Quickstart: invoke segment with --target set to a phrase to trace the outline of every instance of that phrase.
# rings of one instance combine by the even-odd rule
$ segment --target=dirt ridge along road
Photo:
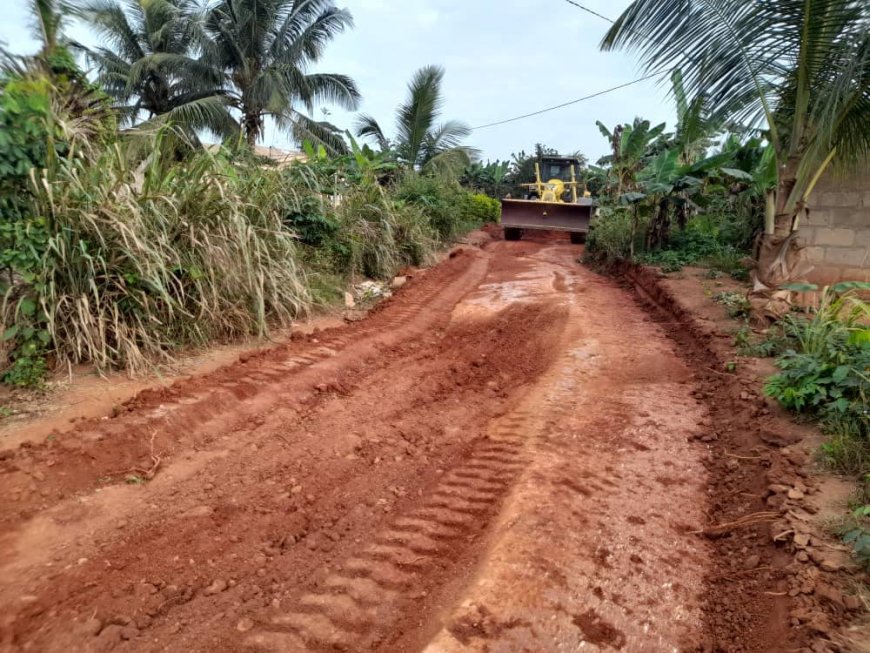
[[[88,422],[44,445],[20,449],[3,459],[0,492],[18,497],[3,510],[0,606],[1,650],[415,651],[472,650],[673,650],[703,642],[703,577],[711,564],[709,547],[690,532],[703,524],[705,474],[701,449],[686,442],[704,424],[703,404],[692,399],[692,377],[661,330],[617,285],[575,265],[578,249],[562,243],[498,242],[482,251],[469,248],[421,277],[366,321],[250,358],[234,366],[161,392],[141,394],[114,420]],[[125,486],[113,470],[150,464],[155,450],[162,461],[151,482]],[[758,649],[754,640],[745,650],[779,650],[782,641]]]

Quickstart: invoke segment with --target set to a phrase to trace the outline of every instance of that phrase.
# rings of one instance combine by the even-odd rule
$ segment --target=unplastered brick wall
[[[808,276],[810,281],[823,285],[843,280],[870,281],[870,176],[865,172],[846,176],[830,175],[822,179],[809,199],[810,211],[809,216],[801,226],[800,233],[807,245],[807,256],[814,269]]]

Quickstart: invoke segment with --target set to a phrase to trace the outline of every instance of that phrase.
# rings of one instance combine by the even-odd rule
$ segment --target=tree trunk
[[[776,320],[789,311],[791,306],[792,292],[780,289],[783,285],[799,281],[813,268],[805,262],[803,244],[797,237],[797,222],[799,214],[804,211],[805,205],[799,201],[794,209],[786,210],[787,199],[795,184],[795,177],[791,175],[782,175],[775,192],[768,192],[765,205],[765,229],[758,241],[755,258],[754,285],[749,297],[756,321]]]
[[[635,252],[635,243],[637,231],[638,221],[638,207],[636,203],[632,207],[633,211],[632,220],[631,237],[629,249],[630,259],[633,260]]]
[[[261,135],[264,123],[262,116],[259,111],[251,109],[245,109],[243,113],[243,126],[247,143],[252,152]]]
[[[681,201],[678,201],[675,208],[675,212],[679,229],[682,231],[686,229],[688,221],[687,203],[683,195],[681,195]]]
[[[668,197],[662,197],[659,201],[656,213],[648,228],[646,242],[647,249],[651,249],[663,246],[667,241],[669,237],[670,223],[670,202]]]
[[[769,192],[766,198],[765,211],[765,230],[759,243],[756,259],[756,279],[769,289],[775,289],[785,283],[796,281],[795,275],[801,272],[802,245],[797,242],[796,231],[798,213],[803,209],[802,203],[792,210],[787,210],[787,200],[796,183],[795,176],[785,173],[780,179],[775,193]]]

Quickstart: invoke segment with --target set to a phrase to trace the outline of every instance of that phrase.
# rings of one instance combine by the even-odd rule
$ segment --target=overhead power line
[[[496,126],[516,121],[535,116],[569,106],[633,85],[660,75],[665,71],[657,71],[635,80],[560,104],[522,115],[490,123],[478,126],[472,128],[472,130],[478,130]]]
[[[616,22],[615,21],[607,17],[578,3],[573,0],[565,0],[565,1],[581,10],[604,20],[612,24]]]
[[[564,0],[568,3],[581,10],[599,18],[611,24],[616,24],[616,21],[581,4],[573,0]],[[633,30],[625,29],[629,32],[647,40],[653,40],[649,35]]]

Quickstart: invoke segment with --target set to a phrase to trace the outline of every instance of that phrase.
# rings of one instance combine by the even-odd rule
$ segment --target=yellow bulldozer
[[[501,204],[501,222],[506,240],[520,240],[525,230],[552,230],[570,232],[571,243],[584,243],[596,202],[586,193],[584,183],[577,180],[576,171],[580,164],[578,159],[569,157],[547,156],[535,164],[535,182],[521,185],[528,190],[524,199],[502,199]],[[577,189],[584,187],[582,193]]]

